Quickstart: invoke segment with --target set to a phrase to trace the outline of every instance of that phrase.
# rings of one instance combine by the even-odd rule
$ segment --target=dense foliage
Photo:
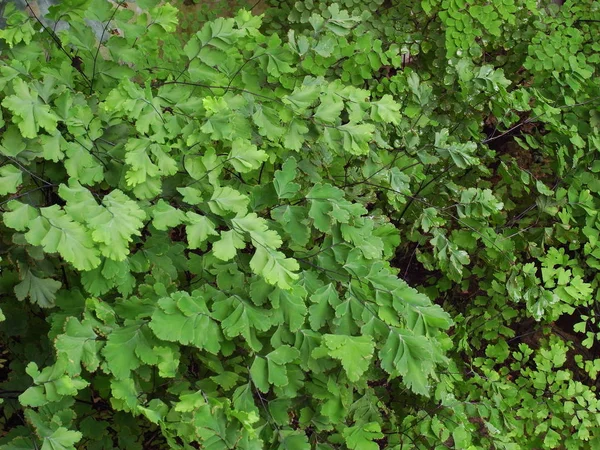
[[[600,448],[600,405],[596,382],[600,367],[599,292],[600,244],[600,1],[569,1],[561,6],[530,0],[422,0],[271,1],[261,17],[243,9],[228,18],[207,17],[211,10],[157,1],[64,0],[51,9],[45,20],[69,26],[45,27],[33,10],[6,5],[0,64],[0,257],[0,398],[3,407],[0,449],[141,449],[164,448],[320,450]],[[105,24],[99,37],[89,25],[91,20]]]

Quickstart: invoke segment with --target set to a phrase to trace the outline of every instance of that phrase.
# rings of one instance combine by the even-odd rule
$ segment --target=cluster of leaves
[[[195,34],[206,22],[219,17],[232,17],[241,9],[245,9],[258,15],[262,9],[261,6],[262,0],[253,2],[246,0],[229,0],[225,1],[215,0],[174,0],[169,2],[179,10],[178,23],[178,33],[187,36]]]
[[[2,36],[8,46],[2,68],[4,136],[2,141],[3,233],[3,309],[7,319],[19,313],[43,319],[44,324],[6,322],[3,328],[11,353],[28,356],[11,359],[2,392],[22,392],[11,403],[7,421],[23,420],[3,439],[8,449],[34,444],[46,448],[98,447],[148,448],[150,435],[158,445],[187,448],[195,442],[206,448],[307,448],[344,442],[352,449],[381,437],[382,412],[372,406],[390,400],[370,383],[384,381],[428,397],[449,342],[444,333],[451,324],[448,314],[402,280],[389,262],[399,241],[397,230],[381,212],[371,212],[373,200],[348,195],[339,185],[344,163],[349,171],[361,167],[372,146],[384,148],[398,121],[399,106],[390,96],[373,100],[368,91],[301,72],[299,54],[293,43],[260,32],[260,18],[242,10],[235,18],[209,21],[176,52],[176,8],[138,1],[144,12],[135,14],[123,5],[99,1],[63,2],[50,11],[55,18],[69,14],[69,29],[58,33],[37,28],[25,13],[8,7],[10,27]],[[99,47],[84,20],[98,19],[111,28],[110,38]],[[349,34],[352,28],[323,20],[314,26],[327,36]],[[25,349],[45,335],[46,358],[30,358]],[[130,429],[117,420],[125,413],[136,419]],[[96,443],[90,429],[110,430]]]
[[[588,448],[600,445],[600,415],[595,382],[600,366],[597,321],[600,188],[596,152],[600,151],[600,43],[600,4],[595,1],[549,6],[537,2],[430,0],[420,2],[282,1],[267,9],[265,21],[247,11],[201,24],[178,22],[178,8],[158,1],[65,0],[50,9],[47,20],[68,22],[60,32],[44,27],[34,16],[7,5],[0,73],[1,305],[0,341],[4,355],[0,392],[4,405],[2,449],[51,448],[363,449],[454,448],[461,449]],[[105,24],[100,38],[89,27],[89,20]]]

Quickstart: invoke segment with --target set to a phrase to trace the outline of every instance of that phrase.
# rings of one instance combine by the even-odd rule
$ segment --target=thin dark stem
[[[83,71],[78,65],[74,63],[74,58],[65,50],[56,34],[54,33],[46,27],[35,13],[27,0],[25,0],[26,5],[29,10],[34,18],[39,24],[42,28],[52,39],[60,50],[71,60],[72,66],[78,70],[84,78],[89,85],[90,81]]]
[[[118,10],[125,2],[124,1],[117,3],[117,4],[111,16],[105,25],[102,31],[93,61],[92,75],[90,85],[90,89],[89,94],[91,95],[93,91],[93,86],[95,78],[96,69],[97,61],[99,54],[100,48],[106,31],[111,21],[112,21]]]
[[[10,198],[0,203],[0,207],[13,200],[16,200],[31,193],[42,189],[46,189],[58,186],[55,184],[51,185],[47,185],[39,186],[37,187]]]
[[[260,172],[259,170],[258,180],[257,184],[259,185],[261,184],[261,180],[263,172],[265,166],[265,162],[264,161],[261,165]]]

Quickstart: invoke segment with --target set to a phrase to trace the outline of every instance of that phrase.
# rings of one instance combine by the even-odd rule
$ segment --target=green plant
[[[18,426],[9,436],[14,447],[37,441],[45,448],[68,448],[92,438],[84,423],[86,417],[111,432],[105,439],[139,445],[156,434],[169,447],[197,442],[208,448],[307,447],[309,443],[345,440],[350,446],[369,445],[381,436],[381,413],[373,411],[367,424],[360,418],[365,397],[378,398],[369,381],[387,379],[426,396],[437,364],[445,364],[443,331],[451,324],[448,315],[396,276],[388,262],[398,237],[395,227],[381,213],[369,213],[369,200],[349,197],[337,185],[340,163],[353,157],[356,168],[375,142],[391,131],[399,106],[388,97],[371,102],[368,92],[315,77],[298,77],[293,65],[298,56],[291,45],[259,32],[260,20],[246,12],[206,24],[180,51],[173,51],[176,10],[168,5],[139,4],[149,10],[133,18],[128,9],[99,1],[74,12],[69,1],[56,6],[54,16],[70,12],[70,30],[59,33],[60,48],[51,33],[5,34],[9,49],[3,68],[5,134],[3,142],[4,234],[8,247],[3,257],[5,292],[15,291],[2,308],[9,317],[17,310],[28,311],[41,324],[23,324],[17,348],[47,335],[48,360],[13,361],[6,389],[24,391],[17,397],[32,428]],[[118,30],[99,51],[83,20],[94,15]],[[318,27],[327,36],[349,34],[352,25],[323,20]],[[144,418],[127,430],[114,425],[121,412]],[[30,20],[20,12],[9,10],[9,24]],[[29,50],[24,64],[11,59],[27,45]],[[96,415],[98,402],[113,412]],[[82,68],[75,65],[71,50],[81,56]]]
[[[266,9],[266,21],[242,9],[236,16],[178,28],[178,8],[152,0],[114,4],[104,0],[67,0],[52,8],[48,18],[67,20],[70,28],[56,33],[9,5],[0,70],[2,124],[0,183],[2,217],[0,341],[4,355],[0,393],[5,406],[0,448],[38,448],[377,449],[597,448],[600,436],[597,394],[597,239],[599,122],[598,43],[600,5],[595,1],[552,7],[504,2],[423,1],[406,14],[408,3],[308,1]],[[108,39],[100,45],[85,19],[102,22]]]

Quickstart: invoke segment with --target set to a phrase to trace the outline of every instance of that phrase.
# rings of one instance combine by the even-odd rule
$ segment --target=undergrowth
[[[283,1],[226,11],[156,1],[65,0],[51,8],[46,20],[69,24],[58,31],[44,26],[33,10],[6,5],[0,64],[0,256],[0,396],[3,408],[0,449],[332,449],[600,449],[598,306],[600,171],[600,2],[588,0],[557,5],[529,0],[325,1]],[[99,37],[88,24],[90,20],[105,24]]]

